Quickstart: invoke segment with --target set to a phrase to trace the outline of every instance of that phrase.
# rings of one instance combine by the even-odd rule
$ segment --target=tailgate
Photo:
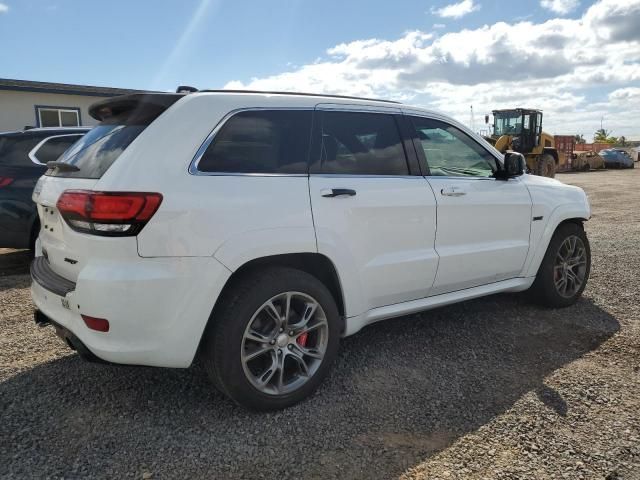
[[[44,176],[39,181],[34,191],[33,198],[37,205],[41,226],[39,241],[42,254],[48,261],[50,267],[55,273],[68,280],[76,282],[80,273],[88,264],[89,260],[100,263],[110,259],[124,260],[129,257],[137,257],[137,243],[135,237],[124,237],[120,238],[104,237],[77,232],[71,229],[59,213],[56,207],[56,203],[63,191],[70,189],[79,189],[92,190],[98,180]]]

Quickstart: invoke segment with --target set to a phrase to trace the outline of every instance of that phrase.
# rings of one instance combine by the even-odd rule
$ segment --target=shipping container
[[[572,154],[575,149],[575,137],[572,135],[555,135],[554,138],[555,147],[558,152],[559,160],[559,170],[567,170],[571,169],[571,160]]]
[[[606,143],[585,143],[581,144],[575,144],[575,151],[593,151],[598,152],[604,149],[612,148],[613,145]]]

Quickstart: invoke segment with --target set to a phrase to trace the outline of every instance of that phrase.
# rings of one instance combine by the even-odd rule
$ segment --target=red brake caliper
[[[303,332],[305,333],[300,334],[296,340],[297,343],[302,347],[306,347],[307,342],[308,338],[308,332]]]

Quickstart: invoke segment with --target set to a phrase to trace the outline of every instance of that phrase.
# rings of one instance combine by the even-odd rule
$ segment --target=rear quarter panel
[[[290,99],[290,105],[284,105],[281,99],[264,96],[242,96],[210,94],[199,94],[183,98],[171,107],[146,129],[114,163],[94,188],[102,190],[120,190],[158,192],[164,196],[158,211],[138,237],[138,251],[142,257],[215,256],[232,271],[253,257],[291,252],[316,252],[316,245],[306,175],[192,175],[187,170],[197,151],[208,135],[228,113],[242,108],[311,107],[309,99]]]

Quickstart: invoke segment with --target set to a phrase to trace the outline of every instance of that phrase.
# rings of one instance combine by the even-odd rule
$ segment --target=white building
[[[102,98],[143,91],[113,88],[7,79],[0,79],[0,132],[24,129],[26,127],[88,126],[94,125],[96,122],[88,113],[89,106]]]

